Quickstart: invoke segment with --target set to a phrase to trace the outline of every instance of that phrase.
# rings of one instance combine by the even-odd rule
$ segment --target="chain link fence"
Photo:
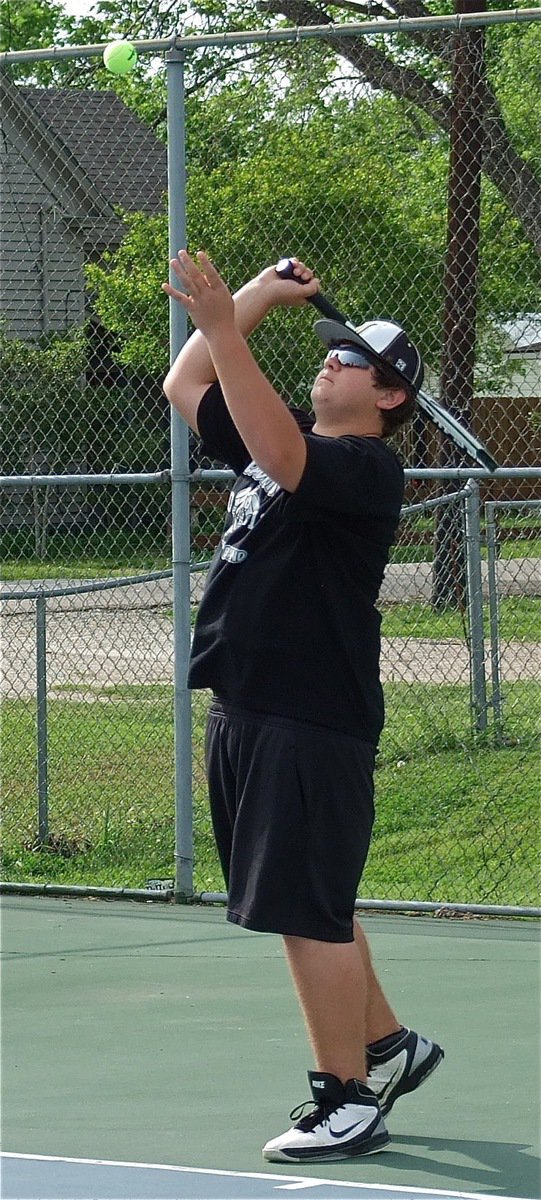
[[[387,721],[377,761],[377,824],[361,895],[379,901],[528,907],[538,902],[535,852],[539,829],[539,453],[541,449],[541,202],[539,148],[540,23],[494,13],[466,28],[452,18],[308,29],[277,29],[276,6],[266,5],[265,28],[256,34],[188,38],[141,47],[135,74],[117,79],[105,73],[96,47],[81,52],[84,86],[70,53],[2,57],[3,260],[1,345],[3,606],[3,878],[20,883],[173,891],[181,862],[191,874],[192,838],[186,717],[178,709],[190,623],[225,514],[229,482],[220,465],[203,459],[195,438],[182,445],[178,485],[191,493],[179,534],[171,476],[170,414],[160,386],[176,339],[160,284],[167,276],[172,208],[186,210],[187,245],[209,252],[233,290],[283,254],[295,253],[315,268],[332,302],[357,321],[386,315],[402,321],[426,356],[429,389],[472,426],[503,468],[492,478],[479,476],[420,414],[399,442],[408,477],[403,518],[380,598]],[[251,339],[258,360],[287,400],[306,408],[320,357],[311,311],[274,311]],[[208,812],[202,749],[208,697],[198,693],[192,702],[193,889],[211,895],[223,892]],[[171,147],[186,117],[186,180]],[[166,74],[185,72],[185,98],[167,91]]]

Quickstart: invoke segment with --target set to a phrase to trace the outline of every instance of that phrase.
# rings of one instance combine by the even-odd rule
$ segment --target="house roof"
[[[541,313],[525,313],[507,321],[501,322],[501,327],[507,336],[511,344],[508,352],[513,355],[540,353],[541,349]]]
[[[156,212],[160,210],[167,185],[167,160],[166,147],[155,135],[122,101],[115,93],[81,89],[49,89],[23,87],[17,89],[43,127],[51,131],[57,143],[61,142],[100,195],[110,204],[132,211]]]

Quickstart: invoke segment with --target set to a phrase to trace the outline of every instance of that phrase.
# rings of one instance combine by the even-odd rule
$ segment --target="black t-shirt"
[[[214,384],[203,395],[197,418],[205,454],[232,467],[238,477],[230,496],[223,535],[210,568],[195,627],[189,675],[191,688],[211,688],[219,697],[248,710],[279,715],[336,729],[376,744],[383,724],[383,697],[379,678],[380,616],[374,606],[397,527],[404,488],[402,468],[396,456],[381,439],[350,436],[331,438],[310,433],[315,420],[305,413],[291,409],[306,440],[307,462],[297,490],[290,494],[270,479],[252,460],[227,410],[219,385]]]

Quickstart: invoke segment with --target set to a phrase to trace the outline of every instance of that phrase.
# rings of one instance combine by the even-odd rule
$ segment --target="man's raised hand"
[[[232,296],[217,270],[203,251],[197,251],[196,263],[183,248],[170,263],[171,267],[181,287],[177,289],[168,283],[162,284],[162,289],[172,298],[181,303],[186,310],[194,324],[208,340],[216,334],[231,329],[234,325],[234,304]]]

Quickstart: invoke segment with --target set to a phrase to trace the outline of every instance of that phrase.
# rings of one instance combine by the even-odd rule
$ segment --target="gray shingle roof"
[[[538,353],[541,349],[541,313],[525,313],[510,320],[501,322],[501,327],[512,342],[511,353],[515,354],[524,353]]]
[[[26,102],[31,105],[37,116],[61,139],[102,196],[111,203],[130,211],[158,212],[162,207],[163,196],[167,186],[167,159],[165,146],[154,134],[121,100],[114,92],[72,89],[45,89],[24,87],[19,89]]]

